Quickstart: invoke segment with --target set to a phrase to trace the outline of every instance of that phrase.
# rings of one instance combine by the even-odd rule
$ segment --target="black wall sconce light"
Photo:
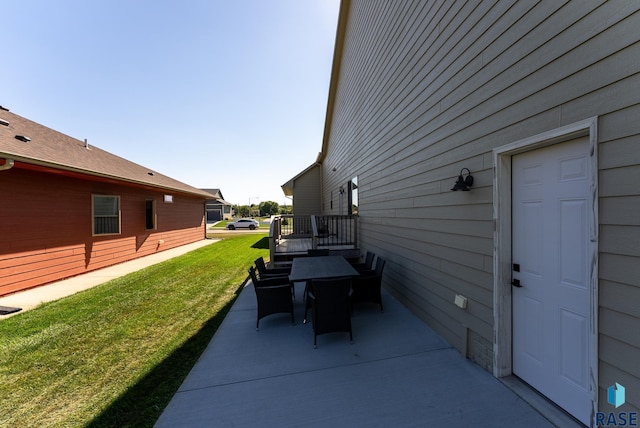
[[[474,180],[468,168],[462,168],[459,176],[454,186],[450,191],[469,191],[472,185]],[[467,173],[466,177],[463,177],[463,173],[466,169]]]

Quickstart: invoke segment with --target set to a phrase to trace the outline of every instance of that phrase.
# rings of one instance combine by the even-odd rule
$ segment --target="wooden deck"
[[[296,238],[294,239],[281,239],[276,246],[276,253],[299,254],[306,254],[308,250],[313,248],[312,238]],[[318,248],[327,248],[331,251],[344,250],[355,250],[355,245],[333,245],[329,242],[325,242],[320,238],[318,241]]]
[[[270,258],[271,265],[289,266],[294,258],[307,255],[309,249],[329,249],[331,255],[339,255],[351,260],[356,260],[360,258],[357,240],[357,216],[299,216],[283,215],[272,218],[269,236]]]
[[[306,254],[308,249],[312,249],[312,238],[296,238],[294,239],[281,239],[276,245],[276,253],[299,254]]]

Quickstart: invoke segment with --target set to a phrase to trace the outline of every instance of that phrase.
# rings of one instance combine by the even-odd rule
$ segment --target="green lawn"
[[[263,233],[233,237],[74,295],[7,319],[0,322],[0,426],[109,427],[152,426],[208,343],[234,301],[254,259],[260,256],[268,257],[268,241]]]

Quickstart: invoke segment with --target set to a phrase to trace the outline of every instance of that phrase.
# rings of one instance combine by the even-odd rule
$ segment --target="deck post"
[[[312,215],[310,216],[312,228],[312,249],[317,249],[318,247],[318,232],[316,216]]]

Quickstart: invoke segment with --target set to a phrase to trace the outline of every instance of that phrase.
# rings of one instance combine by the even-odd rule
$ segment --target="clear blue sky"
[[[257,203],[268,200],[290,204],[279,186],[313,163],[321,147],[339,4],[339,0],[21,0],[2,2],[2,54],[0,103],[15,113],[103,149],[199,188],[220,188],[226,200],[238,204]]]

